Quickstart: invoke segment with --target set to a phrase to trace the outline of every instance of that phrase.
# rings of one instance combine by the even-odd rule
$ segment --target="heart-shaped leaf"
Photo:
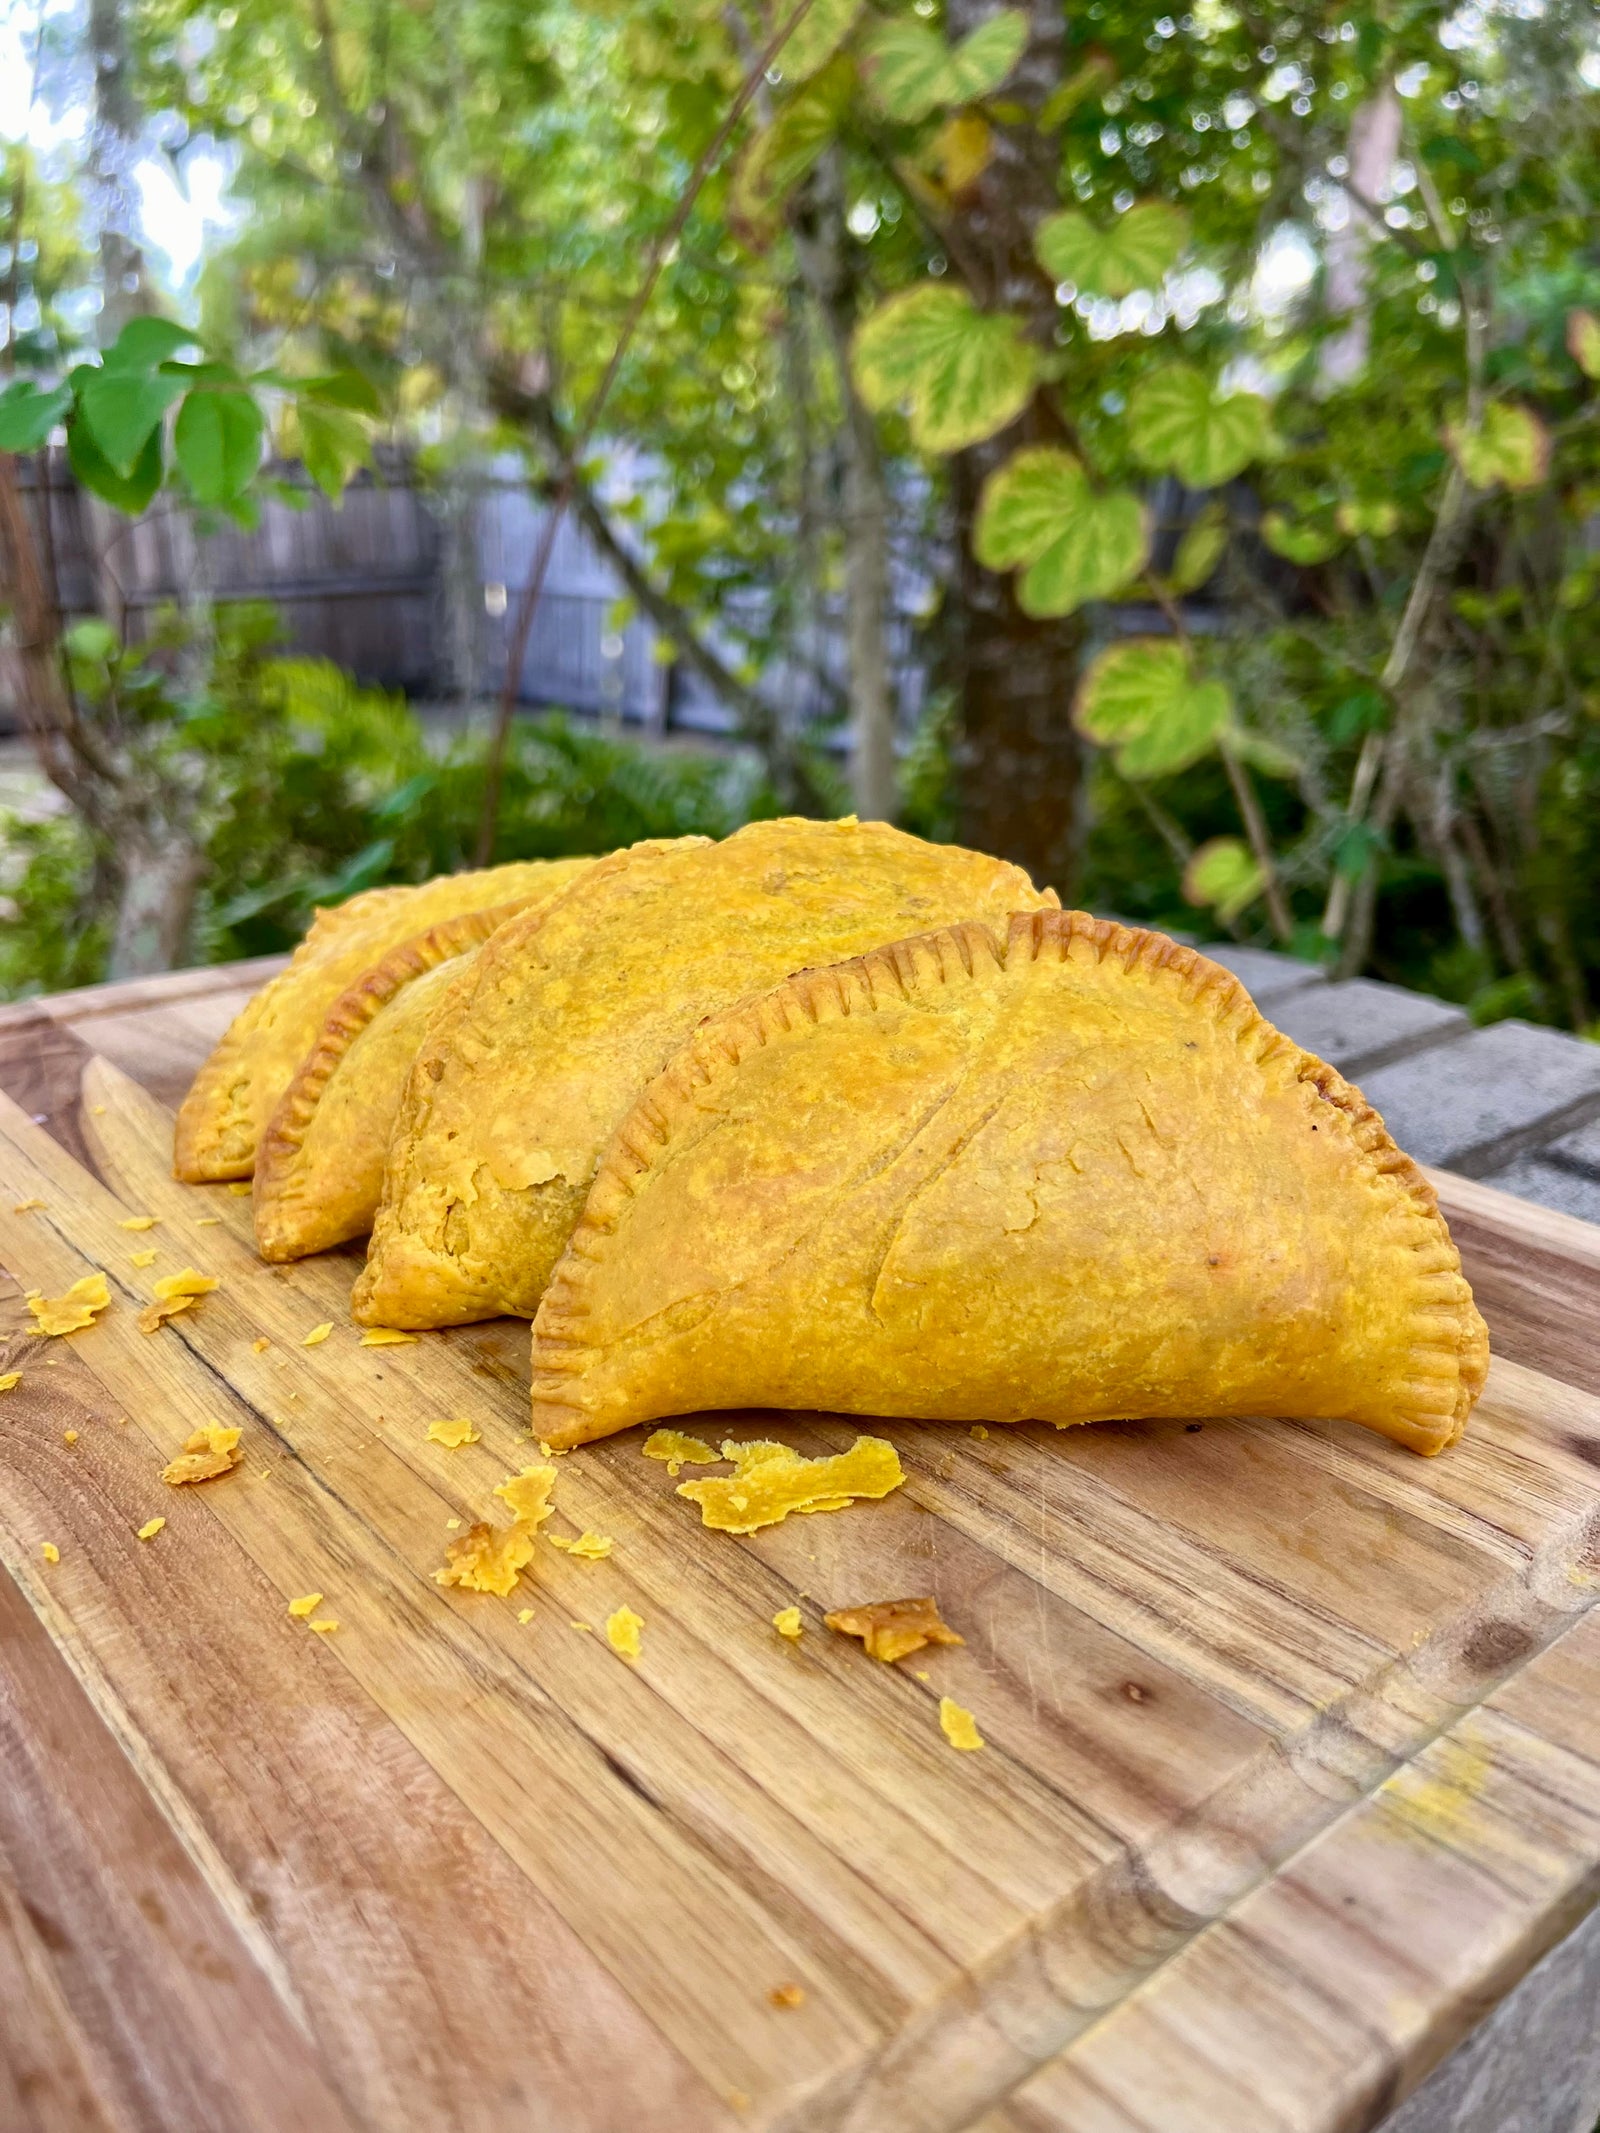
[[[912,439],[922,450],[950,453],[1001,431],[1027,404],[1037,377],[1037,355],[1012,314],[982,314],[962,288],[929,280],[895,296],[869,316],[856,331],[851,368],[866,404],[878,412],[895,405],[908,405]]]
[[[743,234],[755,244],[767,244],[775,233],[783,205],[837,135],[849,101],[853,71],[846,60],[830,65],[804,86],[746,146],[737,164],[730,190],[730,209]]]
[[[173,439],[176,461],[198,503],[223,507],[241,494],[259,467],[265,419],[255,399],[243,388],[203,387],[190,391],[178,413]]]
[[[1036,254],[1045,270],[1056,282],[1069,282],[1091,295],[1120,298],[1138,289],[1155,289],[1181,253],[1188,236],[1189,218],[1181,207],[1157,199],[1136,204],[1104,230],[1076,210],[1051,215],[1039,226],[1035,241]]]
[[[1154,469],[1174,471],[1190,488],[1210,488],[1230,479],[1266,449],[1269,437],[1267,404],[1258,396],[1244,393],[1221,397],[1203,373],[1186,364],[1172,363],[1149,375],[1135,388],[1126,415],[1129,440],[1140,461]]]
[[[0,394],[0,450],[18,454],[35,451],[46,443],[51,432],[72,406],[72,388],[66,384],[43,390],[30,379],[17,379]]]
[[[1138,498],[1125,492],[1100,495],[1092,489],[1078,460],[1053,446],[1020,450],[985,482],[974,530],[974,554],[986,567],[997,570],[1025,566],[1017,597],[1025,612],[1040,617],[1063,615],[1092,599],[1110,597],[1139,573],[1149,550],[1144,510]]]
[[[938,162],[945,191],[952,196],[959,196],[975,183],[991,161],[994,150],[994,130],[981,112],[966,110],[953,114],[942,126],[933,144],[933,153]]]
[[[134,516],[144,510],[160,487],[163,471],[163,434],[159,425],[152,429],[131,472],[122,474],[105,459],[81,414],[68,428],[68,452],[70,465],[82,486],[117,509]]]
[[[129,320],[102,359],[104,369],[144,374],[173,359],[181,349],[199,345],[196,334],[165,319],[141,314]]]
[[[1196,848],[1183,872],[1182,891],[1186,900],[1193,905],[1214,908],[1224,923],[1230,922],[1260,894],[1265,882],[1263,871],[1246,845],[1234,837],[1217,837]]]
[[[161,372],[102,368],[86,378],[79,394],[80,423],[86,423],[101,454],[113,471],[125,477],[131,475],[153,433],[157,431],[168,407],[184,393],[183,380]]]
[[[1232,721],[1232,698],[1223,682],[1197,680],[1184,647],[1171,639],[1133,639],[1109,647],[1092,662],[1080,685],[1073,715],[1078,730],[1097,744],[1115,749],[1118,772],[1134,779],[1166,775],[1186,768],[1212,749]]]
[[[1335,536],[1304,521],[1292,521],[1280,510],[1271,510],[1264,515],[1260,529],[1262,539],[1273,552],[1298,565],[1306,567],[1322,562],[1336,552],[1340,542]]]
[[[1569,314],[1566,327],[1566,342],[1573,359],[1585,376],[1592,380],[1600,380],[1600,319],[1588,310],[1576,310]]]
[[[1336,507],[1335,520],[1340,532],[1350,538],[1364,536],[1383,539],[1396,531],[1400,516],[1397,506],[1388,499],[1356,499],[1343,501]]]
[[[816,73],[831,59],[850,32],[862,10],[863,0],[812,0],[807,12],[781,47],[772,64],[784,82],[798,85]],[[793,12],[788,0],[782,0],[785,13]]]
[[[1017,62],[1027,38],[1027,17],[1018,9],[1007,9],[987,19],[955,47],[948,46],[938,31],[913,18],[894,18],[879,25],[863,47],[863,66],[875,100],[889,118],[915,123],[940,108],[976,101],[1001,86]]]
[[[1538,486],[1545,478],[1551,451],[1550,435],[1541,421],[1529,409],[1512,403],[1496,402],[1487,407],[1477,430],[1453,428],[1445,433],[1451,449],[1468,481],[1476,488],[1487,489],[1502,485],[1514,491]]]
[[[309,476],[331,501],[338,501],[350,476],[371,457],[369,435],[355,416],[343,409],[300,402],[297,409],[300,456]]]

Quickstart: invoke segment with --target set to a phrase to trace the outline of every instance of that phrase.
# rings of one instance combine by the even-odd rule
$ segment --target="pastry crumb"
[[[224,1474],[238,1465],[243,1455],[238,1448],[241,1430],[209,1421],[187,1439],[183,1453],[162,1469],[161,1480],[171,1486],[196,1484]]]
[[[92,1326],[98,1313],[109,1307],[111,1299],[104,1272],[97,1272],[74,1281],[61,1298],[46,1298],[36,1292],[27,1296],[28,1309],[37,1322],[29,1331],[36,1337],[59,1336]]]
[[[30,1198],[14,1204],[13,1213],[20,1214],[35,1211],[47,1211],[47,1203],[41,1198]]]
[[[141,1232],[146,1231],[158,1225],[161,1218],[147,1214],[130,1216],[120,1220],[118,1226],[126,1231]]]
[[[966,1641],[941,1620],[935,1600],[930,1596],[883,1601],[831,1612],[824,1617],[826,1626],[844,1635],[860,1637],[868,1655],[889,1664],[932,1643],[959,1646]]]
[[[533,1531],[521,1522],[498,1530],[484,1522],[477,1522],[458,1538],[447,1544],[445,1566],[434,1573],[436,1583],[505,1596],[513,1591],[536,1546]]]
[[[519,1524],[533,1530],[552,1514],[551,1494],[557,1477],[554,1468],[529,1466],[510,1476],[496,1486],[493,1493],[507,1504]]]
[[[610,1556],[614,1544],[611,1538],[587,1529],[572,1541],[558,1536],[550,1536],[551,1545],[579,1559],[593,1561],[603,1560]]]
[[[219,1288],[221,1282],[189,1267],[178,1273],[158,1279],[154,1285],[155,1299],[140,1312],[137,1323],[142,1333],[151,1334],[172,1317],[192,1307],[197,1300]]]
[[[797,1983],[785,1982],[772,1988],[767,1995],[770,2004],[777,2009],[795,2009],[804,2004],[806,1997],[805,1989]]]
[[[939,1718],[941,1729],[952,1747],[964,1751],[981,1750],[986,1744],[978,1731],[973,1714],[948,1697],[940,1697]]]
[[[252,1182],[248,1180],[229,1181],[227,1188],[230,1195],[241,1197],[249,1196],[252,1192],[253,1188]]]
[[[455,1449],[481,1441],[481,1433],[465,1418],[438,1419],[429,1423],[425,1432],[426,1440],[440,1444],[449,1449]]]
[[[23,1373],[19,1370],[13,1370],[0,1374],[0,1393],[9,1392],[21,1382]]]
[[[340,1625],[337,1619],[331,1618],[319,1618],[309,1621],[308,1626],[313,1633],[321,1635],[330,1635],[338,1631]]]
[[[56,1544],[47,1541],[41,1544],[41,1553],[45,1563],[54,1564],[59,1563],[60,1557],[59,1550]]]
[[[669,1429],[658,1429],[649,1437],[641,1448],[643,1456],[666,1463],[669,1476],[675,1478],[684,1464],[716,1464],[720,1455],[700,1438]]]
[[[906,1479],[896,1451],[889,1441],[863,1435],[844,1453],[807,1460],[787,1445],[769,1440],[724,1441],[721,1455],[735,1464],[734,1474],[681,1483],[676,1492],[699,1504],[704,1526],[741,1535],[781,1521],[793,1512],[819,1512],[843,1509],[859,1498],[883,1498]]]
[[[613,1650],[620,1656],[631,1661],[640,1657],[641,1635],[645,1620],[625,1604],[613,1612],[606,1620],[606,1636]]]
[[[269,1339],[265,1336],[254,1339],[251,1344],[252,1352],[259,1355],[267,1351],[271,1344]]]
[[[291,1617],[303,1619],[311,1615],[322,1602],[324,1596],[320,1591],[293,1598],[288,1602],[287,1610]]]
[[[205,1217],[198,1220],[195,1226],[221,1226],[221,1218],[217,1217]]]
[[[300,1344],[305,1347],[316,1346],[327,1340],[334,1329],[332,1322],[322,1322],[309,1331]]]
[[[166,1517],[157,1515],[149,1520],[137,1530],[136,1537],[144,1543],[152,1539],[165,1527]]]
[[[792,1605],[777,1612],[772,1618],[772,1626],[782,1638],[797,1640],[803,1635],[804,1625],[800,1609]]]
[[[79,1440],[79,1433],[76,1429],[68,1428],[63,1431],[63,1443],[69,1447],[75,1445]]]
[[[461,1525],[460,1517],[452,1516],[447,1518],[445,1523],[448,1530],[458,1530]]]
[[[989,1438],[990,1432],[983,1424],[973,1424],[969,1430],[969,1434],[973,1439],[984,1441]]]
[[[91,1115],[105,1115],[107,1108],[105,1104],[94,1104],[90,1106]]]
[[[534,1616],[534,1609],[525,1607],[519,1610],[517,1619],[520,1624],[525,1625],[532,1621]]]
[[[575,1631],[592,1633],[593,1625],[583,1621],[574,1620],[569,1622],[569,1627]]]
[[[134,1252],[129,1255],[130,1262],[135,1268],[144,1269],[154,1264],[159,1256],[154,1248]]]
[[[418,1334],[393,1328],[373,1327],[362,1332],[359,1344],[364,1347],[376,1347],[405,1344],[417,1344]]]

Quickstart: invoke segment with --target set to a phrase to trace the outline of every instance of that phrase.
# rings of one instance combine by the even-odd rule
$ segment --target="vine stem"
[[[685,227],[699,195],[774,60],[811,9],[814,0],[801,0],[751,65],[724,120],[698,158],[674,214],[654,239],[641,283],[625,317],[608,365],[565,452],[528,581],[521,596],[509,644],[506,665],[487,762],[476,854],[477,865],[486,866],[492,856],[507,750],[523,663],[559,528],[572,497],[577,471],[589,447],[631,341],[670,254]]]

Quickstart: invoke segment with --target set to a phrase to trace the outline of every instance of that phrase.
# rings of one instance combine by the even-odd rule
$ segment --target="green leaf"
[[[1267,403],[1251,393],[1219,398],[1204,374],[1188,365],[1174,362],[1147,376],[1133,391],[1127,413],[1128,438],[1136,455],[1151,468],[1174,471],[1189,487],[1204,489],[1228,481],[1265,450],[1269,439]]]
[[[863,0],[813,0],[809,10],[776,55],[772,65],[785,83],[798,85],[817,73],[833,56],[852,29],[862,9]],[[793,13],[793,0],[778,0],[785,13]]]
[[[1037,375],[1037,354],[1010,313],[981,314],[963,288],[928,280],[896,295],[862,322],[855,335],[851,367],[864,401],[877,412],[902,403],[909,406],[911,438],[922,450],[951,453],[1003,430],[1029,401]]]
[[[1229,528],[1225,512],[1217,505],[1207,507],[1185,532],[1179,542],[1167,582],[1171,591],[1180,595],[1195,592],[1211,578],[1227,546]]]
[[[1075,726],[1092,742],[1116,749],[1115,762],[1120,774],[1137,780],[1181,771],[1211,750],[1232,722],[1232,697],[1223,682],[1196,680],[1185,647],[1170,639],[1132,639],[1109,647],[1094,660],[1081,682],[1073,714]]]
[[[1107,597],[1123,588],[1142,568],[1149,550],[1145,514],[1138,498],[1125,492],[1103,495],[1094,492],[1076,458],[1052,446],[1022,449],[985,481],[972,542],[977,559],[993,570],[1027,566],[1017,591],[1020,606],[1029,614],[1042,617],[1066,614],[1089,600]]]
[[[953,49],[937,31],[910,17],[884,21],[865,42],[862,62],[875,99],[889,118],[916,123],[938,108],[976,101],[1001,86],[1013,69],[1027,40],[1027,17],[1019,10],[1007,9],[987,19]]]
[[[1240,761],[1250,765],[1268,776],[1287,779],[1296,777],[1303,766],[1299,757],[1283,745],[1251,730],[1234,727],[1224,737],[1225,750]]]
[[[940,100],[947,104],[971,102],[993,93],[1009,78],[1023,52],[1028,37],[1028,17],[1022,9],[1006,9],[987,18],[953,49],[947,92]]]
[[[1334,536],[1307,523],[1291,521],[1281,510],[1271,510],[1263,518],[1260,529],[1262,539],[1273,552],[1302,567],[1314,565],[1328,559],[1338,548],[1339,542]]]
[[[294,381],[294,389],[301,401],[309,401],[324,406],[343,409],[377,418],[383,413],[381,398],[372,382],[360,372],[348,370],[304,380]]]
[[[729,197],[733,220],[753,243],[766,243],[773,235],[783,205],[837,135],[849,102],[854,71],[847,60],[831,65],[801,89],[747,144],[735,169]]]
[[[129,320],[110,349],[104,352],[102,362],[105,369],[141,374],[151,372],[174,357],[180,349],[199,345],[198,336],[191,331],[159,317],[143,315]]]
[[[1538,486],[1545,478],[1552,446],[1548,431],[1533,411],[1513,403],[1497,402],[1486,408],[1480,427],[1475,432],[1451,427],[1445,437],[1465,476],[1475,488],[1488,489],[1502,485],[1514,491]]]
[[[1092,295],[1120,298],[1138,289],[1156,289],[1183,249],[1189,230],[1189,217],[1181,207],[1158,199],[1135,204],[1103,230],[1082,213],[1070,210],[1047,217],[1036,233],[1035,250],[1041,264],[1055,282],[1068,282]]]
[[[1384,538],[1392,534],[1399,525],[1400,514],[1397,505],[1386,499],[1358,499],[1341,502],[1336,508],[1335,520],[1340,532],[1350,538],[1364,536]]]
[[[1600,380],[1600,319],[1587,310],[1575,310],[1568,316],[1566,328],[1566,344],[1575,362],[1586,377],[1592,380]]]
[[[130,476],[152,435],[158,431],[166,410],[184,391],[181,380],[153,371],[99,369],[85,379],[79,395],[80,423],[86,423],[103,458],[117,474]]]
[[[1329,738],[1337,746],[1348,745],[1369,732],[1381,730],[1388,722],[1389,708],[1384,696],[1374,688],[1364,686],[1339,702],[1329,715]]]
[[[18,454],[34,451],[46,443],[51,432],[71,407],[73,398],[72,387],[64,383],[48,390],[41,389],[31,380],[17,379],[0,394],[0,450]]]
[[[1057,130],[1088,97],[1103,93],[1116,78],[1116,63],[1107,51],[1098,50],[1090,52],[1082,64],[1054,90],[1038,113],[1037,128],[1045,134]]]
[[[179,466],[197,502],[221,507],[236,499],[247,486],[259,466],[265,419],[254,398],[245,389],[203,386],[188,393],[179,412],[174,431],[174,451]]]
[[[1224,923],[1230,922],[1260,894],[1266,878],[1248,847],[1236,837],[1217,837],[1196,848],[1185,868],[1182,883],[1183,896],[1192,905],[1214,908]]]
[[[119,649],[119,639],[103,619],[91,617],[76,621],[63,632],[62,643],[70,657],[81,662],[104,664],[114,657]]]
[[[130,474],[119,473],[103,456],[81,414],[68,427],[69,464],[83,486],[113,507],[134,516],[145,509],[160,486],[163,470],[163,434],[159,425],[151,430],[141,453]]]
[[[330,500],[338,501],[351,474],[370,459],[370,441],[366,431],[356,417],[337,406],[321,406],[302,402],[298,408],[300,456],[310,477]]]

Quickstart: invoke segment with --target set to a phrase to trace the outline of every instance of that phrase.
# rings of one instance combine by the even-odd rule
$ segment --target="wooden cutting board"
[[[890,1425],[910,1479],[891,1499],[737,1538],[708,1532],[634,1432],[561,1459],[554,1532],[611,1534],[612,1558],[587,1564],[548,1547],[509,1600],[436,1585],[453,1524],[499,1513],[492,1486],[537,1453],[525,1433],[526,1327],[505,1322],[366,1349],[346,1319],[353,1256],[267,1269],[251,1252],[247,1198],[170,1179],[170,1111],[106,1053],[171,1097],[238,996],[158,992],[106,1015],[39,1014],[0,1044],[0,1140],[0,1366],[24,1377],[0,1402],[0,1556],[32,1614],[0,1580],[0,2123],[28,2127],[507,2129],[904,2133],[1190,2133],[1370,2126],[1597,1897],[1600,1867],[1600,1380],[1593,1347],[1600,1233],[1478,1187],[1442,1180],[1498,1356],[1463,1445],[1430,1463],[1353,1428],[1248,1422],[1005,1431]],[[830,1607],[929,1591],[968,1642],[885,1667],[821,1625]],[[94,1329],[60,1341],[27,1338],[23,1287],[54,1293],[102,1267],[116,1300]],[[202,1489],[167,1490],[158,1469],[207,1418],[243,1428],[244,1465]],[[840,1449],[859,1426],[830,1417],[708,1417],[701,1430]],[[154,1336],[134,1325],[156,1277],[192,1265],[222,1287]],[[987,1747],[958,1754],[938,1729],[942,1693],[974,1711]],[[622,1603],[645,1618],[638,1663],[616,1657],[600,1630]],[[289,1598],[318,1590],[339,1629],[320,1637],[286,1613]],[[469,1416],[481,1441],[451,1452],[425,1439],[429,1419]],[[807,1627],[788,1644],[770,1618],[794,1603]]]

